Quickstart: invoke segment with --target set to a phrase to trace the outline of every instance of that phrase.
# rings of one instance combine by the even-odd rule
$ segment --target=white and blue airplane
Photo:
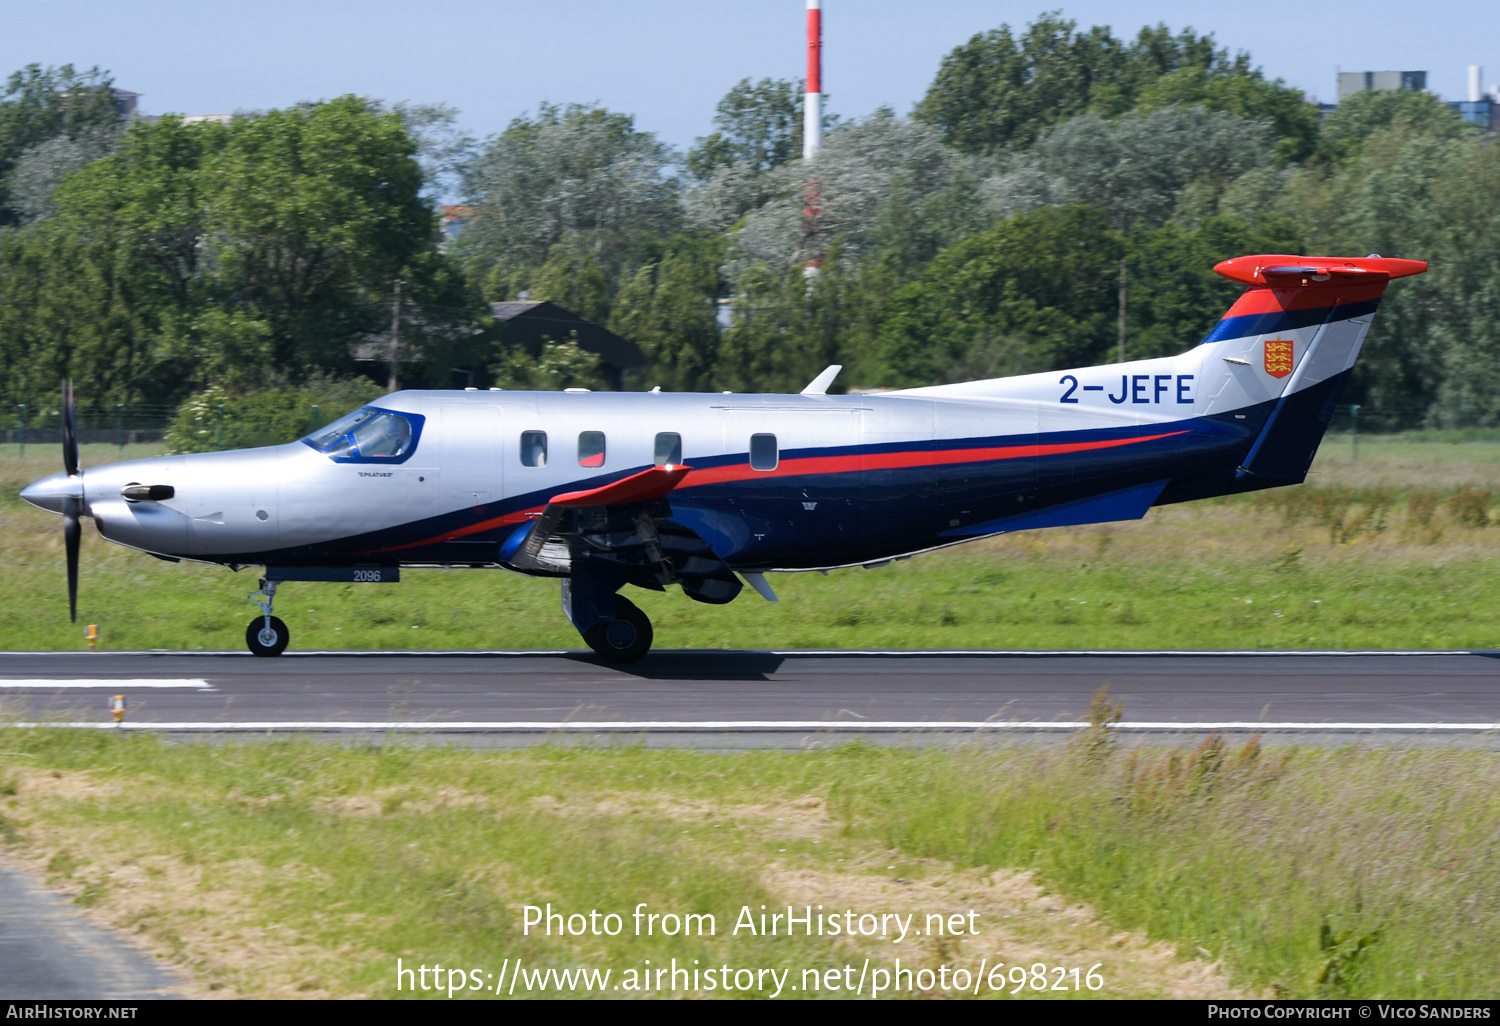
[[[80,469],[70,387],[65,387],[64,471],[28,485],[21,497],[64,518],[70,609],[75,619],[80,517],[91,517],[105,539],[167,559],[265,568],[246,642],[255,655],[276,656],[288,646],[289,630],[272,612],[277,586],[290,581],[395,582],[405,567],[499,568],[560,579],[564,611],[590,647],[609,662],[634,662],[652,646],[652,624],[620,589],[680,586],[693,600],[730,603],[746,583],[774,602],[765,574],[875,565],[974,539],[1020,530],[1138,519],[1153,506],[1303,482],[1389,281],[1424,272],[1427,264],[1413,260],[1256,255],[1227,260],[1215,269],[1248,288],[1200,344],[1180,356],[873,394],[827,395],[839,367],[831,366],[798,395],[638,392],[402,391],[359,409],[295,443],[246,450],[160,457]]]

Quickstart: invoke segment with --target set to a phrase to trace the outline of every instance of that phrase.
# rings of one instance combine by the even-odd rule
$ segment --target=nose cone
[[[81,477],[71,477],[65,473],[59,472],[32,483],[21,491],[20,497],[29,503],[42,509],[59,514],[63,512],[64,500],[70,498],[83,499],[83,483]]]

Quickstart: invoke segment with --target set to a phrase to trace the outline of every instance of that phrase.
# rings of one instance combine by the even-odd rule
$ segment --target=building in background
[[[127,121],[136,119],[139,98],[142,94],[117,88],[111,88],[117,110],[121,119]]]
[[[1472,64],[1468,70],[1466,100],[1450,102],[1450,106],[1454,108],[1464,120],[1491,131],[1500,130],[1500,87],[1492,86],[1487,95],[1482,88],[1482,66]]]
[[[1340,102],[1363,91],[1427,91],[1427,71],[1364,71],[1364,72],[1338,72],[1338,98]],[[1487,93],[1482,89],[1482,68],[1476,64],[1468,67],[1467,94],[1464,100],[1448,101],[1450,106],[1466,121],[1489,131],[1500,131],[1500,87],[1492,86]],[[1320,116],[1337,109],[1334,105],[1318,104]]]
[[[1362,72],[1338,72],[1338,98],[1340,102],[1360,92],[1372,90],[1377,91],[1426,91],[1427,71],[1366,71]]]
[[[503,344],[522,347],[532,358],[540,357],[545,341],[574,342],[581,350],[599,357],[601,373],[615,391],[625,391],[627,372],[645,370],[651,362],[637,344],[552,302],[522,300],[490,303],[492,317],[503,326]]]
[[[440,228],[442,236],[440,247],[445,250],[448,244],[459,236],[462,230],[464,218],[471,213],[472,207],[459,204],[448,204],[440,206]]]

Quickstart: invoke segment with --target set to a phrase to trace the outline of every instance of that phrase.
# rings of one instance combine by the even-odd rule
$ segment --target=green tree
[[[50,226],[0,241],[0,393],[7,403],[35,403],[55,396],[59,379],[73,377],[83,397],[130,403],[152,398],[155,364],[152,342],[131,305],[139,295],[128,269],[111,259],[108,244],[80,238]]]
[[[1389,428],[1414,426],[1429,421],[1452,425],[1492,420],[1495,400],[1477,368],[1485,367],[1494,331],[1483,320],[1500,285],[1488,236],[1496,222],[1485,206],[1496,200],[1495,179],[1486,162],[1491,146],[1407,122],[1372,130],[1341,163],[1303,168],[1290,178],[1277,197],[1276,210],[1293,218],[1304,229],[1311,251],[1339,255],[1380,254],[1431,261],[1430,273],[1397,283],[1386,295],[1355,367],[1344,401],[1362,403],[1372,425]]]
[[[52,216],[57,212],[52,195],[64,176],[106,155],[114,149],[120,134],[120,125],[103,125],[81,131],[75,136],[60,135],[28,148],[17,160],[10,174],[10,196],[12,211],[22,224],[34,223]]]
[[[1266,122],[1273,136],[1275,157],[1282,163],[1298,163],[1313,155],[1319,143],[1318,110],[1304,100],[1300,91],[1286,86],[1279,80],[1267,82],[1258,71],[1212,75],[1207,68],[1195,65],[1164,74],[1138,93],[1137,109],[1148,111],[1176,104],[1201,106],[1209,110],[1233,114],[1248,120]]]
[[[986,222],[978,192],[979,172],[975,161],[946,147],[933,129],[882,108],[864,120],[844,123],[827,138],[811,168],[797,162],[767,175],[775,190],[771,199],[747,215],[732,235],[734,249],[729,271],[737,282],[741,269],[763,264],[779,275],[783,267],[805,265],[808,257],[825,255],[836,244],[844,260],[860,261],[884,244],[892,244],[905,232],[905,240],[916,242],[920,233],[928,237],[917,244],[926,252],[936,238],[944,241]],[[916,216],[933,215],[935,219],[923,229],[901,211],[891,210],[882,222],[883,211],[894,197]],[[805,188],[809,174],[817,179],[816,216],[808,217],[809,203]]]
[[[1383,129],[1404,129],[1412,133],[1444,139],[1456,139],[1479,135],[1479,129],[1461,118],[1453,108],[1432,94],[1403,90],[1366,90],[1346,98],[1323,121],[1320,151],[1333,162],[1347,160],[1357,155],[1365,140]]]
[[[1099,210],[1084,206],[1040,209],[1002,222],[941,252],[920,278],[894,295],[880,337],[888,384],[914,386],[1097,362],[1108,352],[1114,315],[1116,266],[1124,247],[1119,237]]]
[[[1211,215],[1226,184],[1273,160],[1267,125],[1199,107],[1174,106],[1146,113],[1131,112],[1110,122],[1094,114],[1082,115],[1046,132],[1026,154],[1013,157],[1007,170],[986,184],[989,195],[998,208],[1012,213],[1044,204],[1088,203],[1100,210],[1123,239],[1161,227],[1190,199],[1196,216]],[[1119,360],[1138,354],[1129,347],[1129,257],[1122,251],[1117,276],[1116,346]]]
[[[515,119],[505,131],[490,141],[465,170],[465,186],[471,210],[455,249],[491,300],[511,299],[530,286],[536,272],[558,252],[587,256],[602,272],[612,293],[623,270],[636,264],[649,241],[669,236],[681,221],[677,180],[668,174],[673,155],[652,133],[637,131],[631,116],[580,105],[559,107],[543,103],[535,117]]]
[[[579,347],[575,334],[571,333],[568,338],[560,340],[544,339],[538,354],[533,356],[520,347],[510,346],[501,348],[498,358],[490,367],[490,377],[502,387],[512,389],[553,391],[574,387],[605,390],[609,387],[601,372],[599,358]]]
[[[720,274],[726,248],[722,237],[676,237],[659,258],[644,265],[622,283],[609,326],[615,332],[639,344],[653,363],[647,375],[636,375],[640,387],[659,385],[671,391],[702,391],[714,388],[721,338],[718,322],[718,298],[724,289]]]
[[[1424,421],[1435,426],[1500,425],[1500,384],[1488,370],[1500,364],[1500,151],[1493,145],[1465,142],[1447,174],[1434,183],[1432,200],[1434,230],[1427,245],[1411,251],[1431,260],[1430,293],[1412,312],[1418,317],[1428,314],[1430,347],[1441,354],[1441,379]]]
[[[1231,217],[1218,216],[1203,220],[1192,230],[1174,222],[1130,238],[1128,262],[1132,270],[1129,315],[1129,331],[1132,359],[1142,359],[1179,354],[1201,341],[1243,290],[1243,286],[1213,272],[1214,265],[1226,259],[1251,253],[1299,253],[1304,247],[1297,226],[1283,217],[1267,217],[1253,226]]]
[[[552,257],[534,273],[526,298],[537,301],[551,301],[588,320],[601,324],[609,318],[613,297],[610,282],[588,248],[567,246],[561,243],[555,246]]]
[[[420,194],[424,178],[415,158],[415,145],[397,114],[374,114],[363,101],[351,96],[301,109],[274,112],[230,124],[228,144],[214,156],[208,175],[210,194],[206,231],[217,264],[213,291],[223,298],[233,297],[251,316],[269,325],[277,367],[338,367],[347,365],[350,339],[377,328],[386,318],[381,307],[368,300],[387,295],[392,281],[412,273],[412,258],[432,245],[436,226],[435,210]]]
[[[473,331],[475,305],[463,279],[437,249],[436,214],[420,193],[424,181],[411,136],[396,113],[381,114],[353,97],[214,125],[184,125],[176,118],[133,125],[117,152],[68,175],[54,194],[57,217],[0,241],[0,388],[22,395],[50,394],[58,377],[71,374],[83,394],[129,402],[168,402],[213,384],[244,392],[272,387],[315,372],[348,374],[355,369],[351,347],[378,338],[389,323],[392,280],[406,282],[404,341],[413,342],[414,363],[434,367],[444,385],[454,362],[483,367],[483,338]]]
[[[739,163],[758,171],[771,170],[800,155],[804,109],[804,86],[801,81],[764,79],[754,83],[747,77],[738,83],[718,102],[714,122],[719,130],[699,140],[686,157],[686,169],[698,180],[706,179],[719,167]]]
[[[1212,35],[1198,36],[1189,28],[1175,35],[1164,25],[1142,28],[1133,43],[1121,43],[1103,26],[1079,32],[1076,24],[1055,12],[1041,16],[1018,38],[1008,25],[976,36],[947,55],[913,116],[938,128],[948,143],[964,152],[994,154],[1014,147],[1025,148],[1052,126],[1089,111],[1110,119],[1138,107],[1149,111],[1180,102],[1270,122],[1277,138],[1277,153],[1285,160],[1301,160],[1313,152],[1317,131],[1316,115],[1296,91],[1277,80],[1268,82],[1243,51],[1233,56],[1215,44]]]
[[[1017,38],[1008,24],[974,37],[944,57],[936,77],[912,115],[938,129],[950,145],[969,153],[996,153],[1010,146],[1026,146],[1049,126],[1088,109],[1095,91],[1111,87],[1110,105],[1129,104],[1118,74],[1124,63],[1123,47],[1104,27],[1078,33],[1076,23],[1055,12],[1042,15]]]
[[[801,267],[769,268],[760,264],[742,274],[733,309],[733,323],[724,336],[716,378],[718,386],[741,392],[798,392],[830,364],[839,363],[854,373],[841,374],[832,391],[841,391],[855,381],[861,354],[854,349],[862,317],[871,309],[860,283],[857,264],[842,259],[836,242],[829,252],[821,274],[808,278]]]
[[[295,386],[277,389],[242,392],[215,385],[188,398],[180,407],[164,439],[168,453],[203,452],[280,444],[298,439],[379,397],[383,390],[366,378],[349,379],[314,373]]]
[[[100,128],[115,130],[121,119],[110,76],[96,67],[79,73],[71,64],[55,68],[31,64],[9,76],[0,103],[0,226],[17,224],[29,219],[13,207],[12,169],[28,150],[60,137],[69,141],[96,137]]]

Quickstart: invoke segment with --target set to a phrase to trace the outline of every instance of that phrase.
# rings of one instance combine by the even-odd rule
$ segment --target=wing
[[[738,578],[697,533],[673,520],[667,496],[690,471],[690,467],[669,465],[649,469],[597,489],[566,493],[553,497],[539,517],[502,546],[501,558],[508,566],[526,573],[569,577],[585,567],[639,586],[659,590],[670,584],[679,584],[690,598],[712,604],[732,602],[742,587]]]

